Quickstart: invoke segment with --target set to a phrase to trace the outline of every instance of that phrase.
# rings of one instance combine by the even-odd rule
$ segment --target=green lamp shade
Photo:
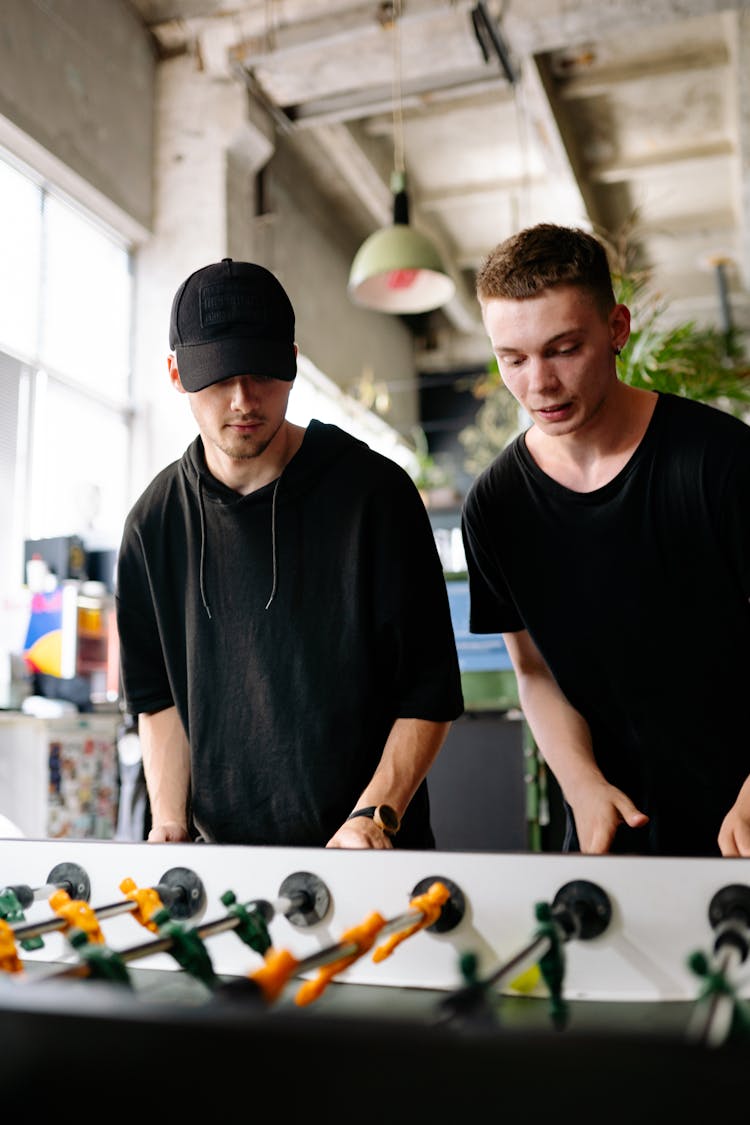
[[[439,256],[429,239],[405,223],[395,222],[392,226],[382,228],[368,237],[355,255],[350,271],[348,290],[351,299],[357,304],[387,313],[403,314],[424,312],[440,307],[450,300],[455,291],[454,281],[445,273]]]

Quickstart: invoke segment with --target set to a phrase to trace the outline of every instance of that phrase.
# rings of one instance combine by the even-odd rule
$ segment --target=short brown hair
[[[606,316],[616,304],[607,254],[604,245],[592,235],[580,229],[542,223],[518,232],[496,246],[487,257],[476,276],[476,292],[480,301],[496,298],[509,299],[526,299],[537,295],[550,288],[563,285],[577,286],[590,292],[601,312]]]

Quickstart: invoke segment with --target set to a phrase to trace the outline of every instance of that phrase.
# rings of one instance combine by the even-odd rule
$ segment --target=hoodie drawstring
[[[201,600],[208,618],[212,620],[212,616],[205,592],[206,527],[202,483],[200,474],[196,474],[201,533],[199,580]],[[264,608],[268,610],[275,597],[277,586],[277,546],[276,523],[276,509],[277,493],[281,478],[279,475],[275,483],[272,496],[271,525],[272,549],[272,589],[268,600]]]
[[[205,572],[205,560],[206,534],[204,505],[201,479],[200,474],[196,474],[197,482],[198,503],[200,516],[201,536],[200,554],[199,585],[202,603],[209,619],[212,617],[205,593],[205,586],[204,582]]]
[[[277,559],[276,536],[276,505],[277,493],[281,478],[279,475],[275,483],[272,498],[271,526],[272,546],[272,589],[269,599],[264,608],[268,610],[275,596],[277,585]]]

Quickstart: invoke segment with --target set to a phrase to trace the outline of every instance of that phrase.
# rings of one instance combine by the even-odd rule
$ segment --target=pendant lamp
[[[394,167],[390,186],[394,197],[393,224],[376,231],[367,238],[354,257],[350,270],[348,292],[354,303],[386,313],[409,314],[426,312],[440,307],[450,300],[455,291],[455,283],[446,273],[437,250],[429,239],[409,225],[409,209],[404,158],[399,27],[400,1],[395,1],[393,23],[394,65]]]

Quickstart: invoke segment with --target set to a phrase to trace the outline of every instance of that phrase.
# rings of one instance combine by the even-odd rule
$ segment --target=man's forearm
[[[544,760],[555,776],[565,796],[571,799],[579,784],[603,777],[594,757],[589,726],[578,711],[573,708],[553,681],[531,675],[518,677],[519,701],[526,721]]]
[[[139,732],[145,777],[151,809],[152,822],[154,826],[169,824],[179,825],[187,831],[187,811],[190,777],[190,751],[189,744],[175,706],[150,715],[144,714],[139,716]]]
[[[528,726],[545,761],[555,776],[566,797],[570,800],[572,791],[580,784],[593,779],[603,780],[594,757],[590,729],[582,715],[569,703],[528,633],[522,631],[503,635],[514,668],[519,694],[519,702]]]
[[[389,804],[402,816],[438,754],[446,738],[451,726],[450,722],[439,723],[426,720],[401,718],[395,721],[385,745],[381,759],[370,781],[357,802],[359,806]]]

